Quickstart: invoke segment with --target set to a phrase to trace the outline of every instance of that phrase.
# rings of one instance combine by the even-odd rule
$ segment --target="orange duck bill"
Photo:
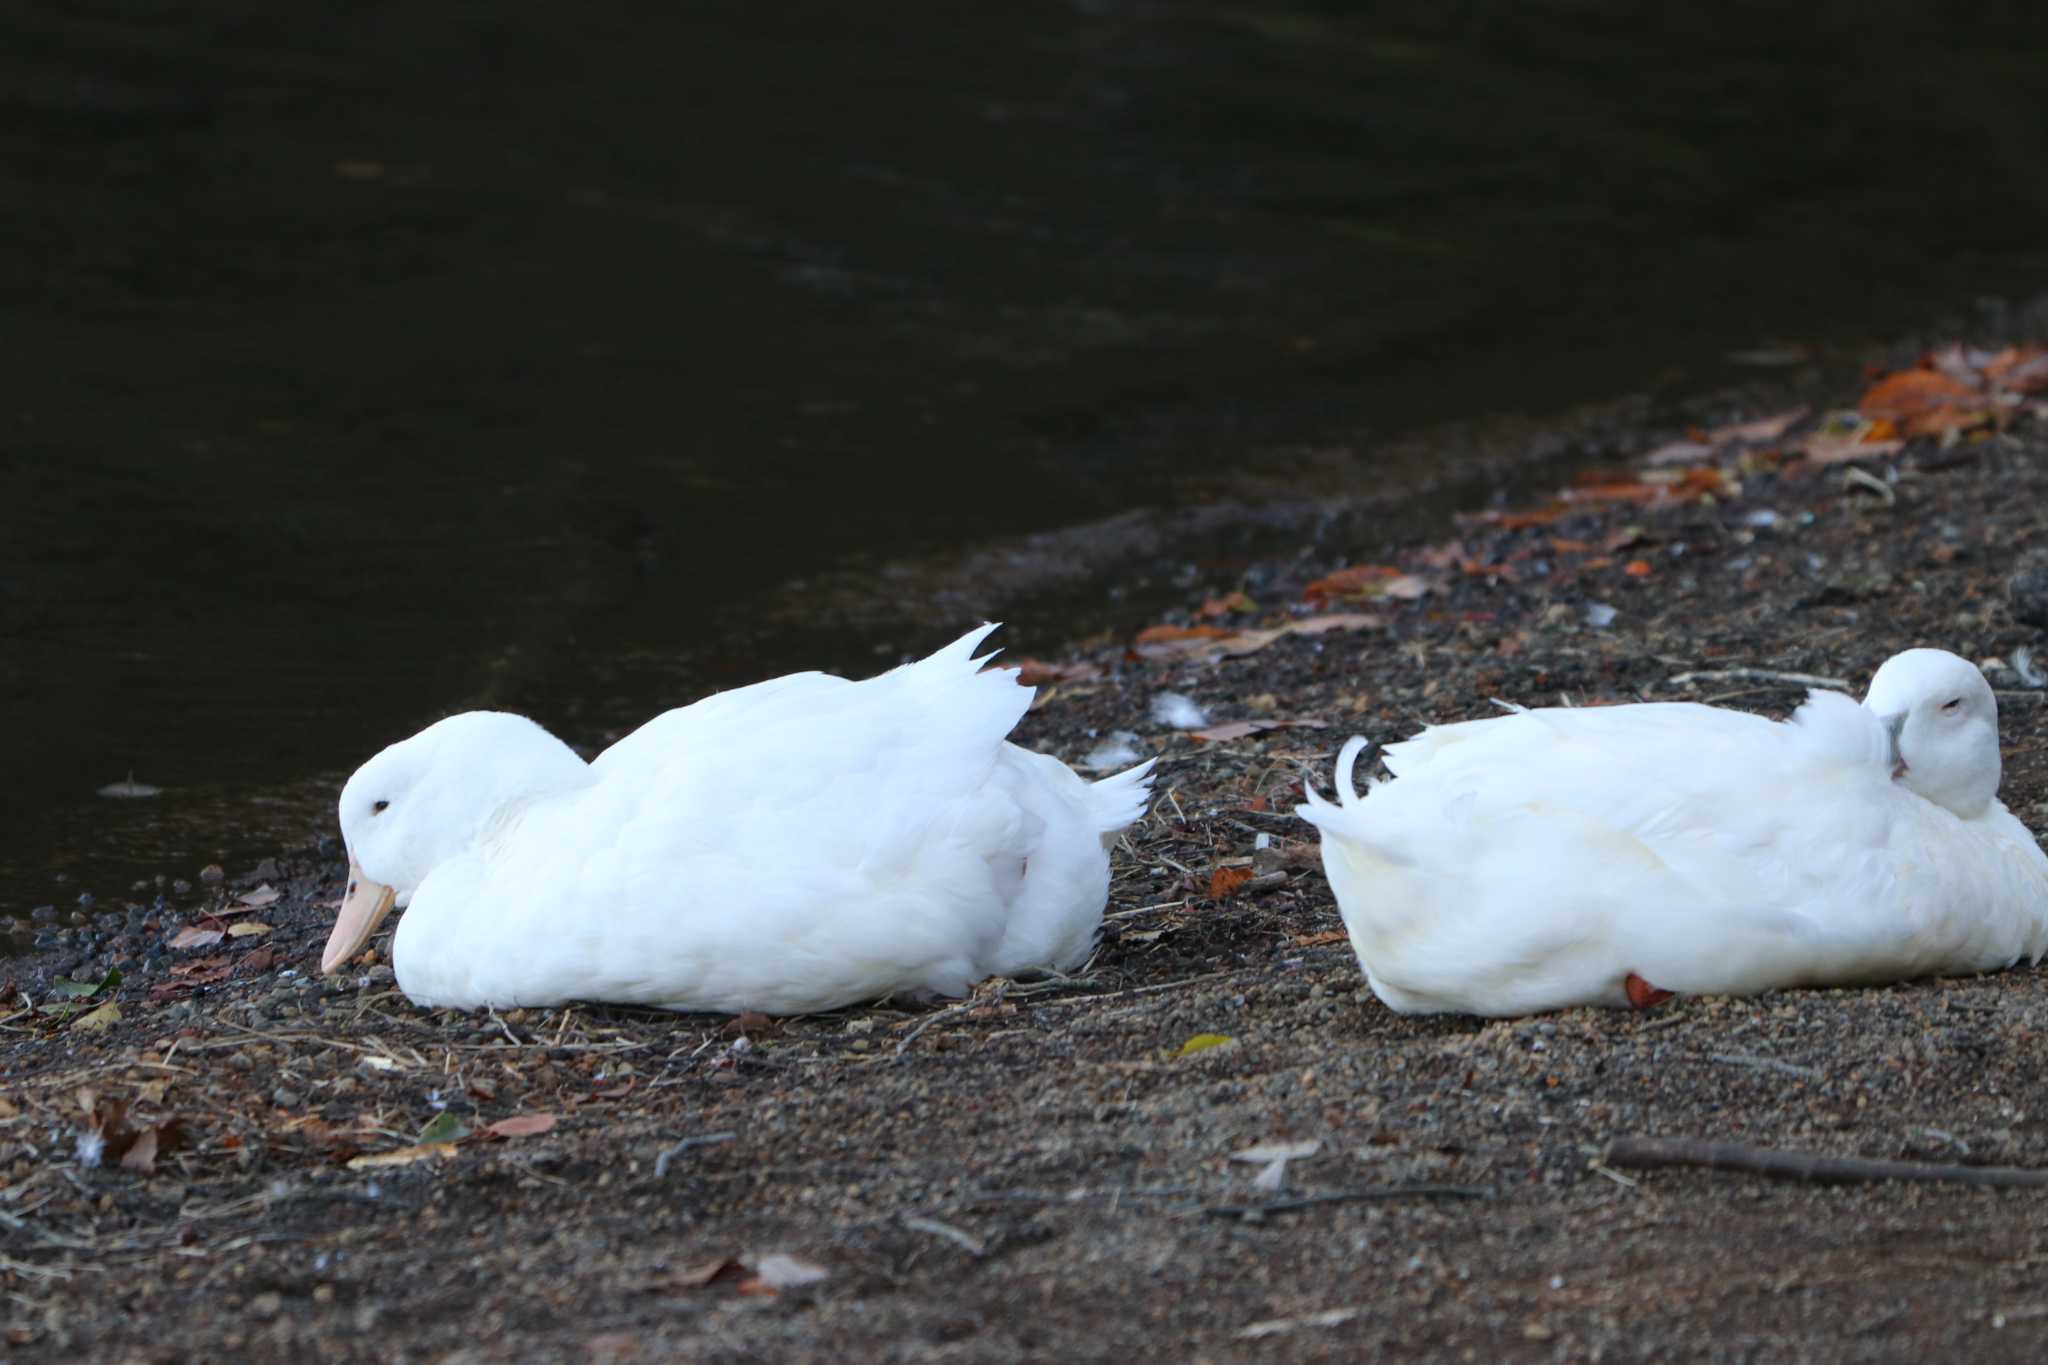
[[[323,951],[320,970],[324,974],[334,972],[361,950],[394,907],[395,891],[390,887],[368,879],[353,858],[349,866],[347,888],[334,926]]]

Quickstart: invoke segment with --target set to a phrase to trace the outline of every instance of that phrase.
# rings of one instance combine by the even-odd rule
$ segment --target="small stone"
[[[374,984],[388,983],[395,980],[395,971],[388,965],[379,964],[368,968],[364,975],[365,979]]]
[[[208,865],[201,870],[199,877],[202,882],[213,884],[223,882],[225,875],[224,870],[221,865],[216,863]]]
[[[77,905],[82,909],[91,909],[96,903],[96,898],[92,892],[83,892],[77,898]]]
[[[180,895],[189,894],[192,890],[192,883],[185,879],[181,878],[172,881],[171,886],[172,892]]]
[[[256,1295],[248,1301],[247,1310],[250,1316],[264,1320],[275,1318],[282,1309],[282,1296],[273,1290]]]
[[[297,1092],[283,1086],[279,1086],[272,1092],[271,1099],[273,1104],[279,1108],[288,1110],[297,1109],[303,1101],[303,1097]]]
[[[41,905],[33,908],[30,913],[31,922],[39,924],[46,924],[53,923],[57,917],[57,912],[54,905]]]

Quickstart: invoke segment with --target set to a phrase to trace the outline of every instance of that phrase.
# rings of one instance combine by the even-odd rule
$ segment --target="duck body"
[[[343,790],[343,831],[363,875],[393,884],[404,910],[391,950],[399,985],[417,1004],[470,1008],[604,1000],[674,1009],[788,1014],[830,1009],[900,991],[958,995],[985,976],[1078,966],[1093,946],[1107,894],[1110,838],[1143,812],[1150,764],[1091,784],[1054,759],[1006,742],[1033,695],[1009,671],[981,671],[973,652],[989,625],[925,659],[864,682],[804,673],[728,692],[657,717],[586,764],[532,722],[488,712],[450,718],[374,758]],[[448,833],[429,857],[378,856],[407,813],[423,813]],[[433,772],[448,772],[486,812],[478,818],[439,815]]]
[[[1339,760],[1338,802],[1311,793],[1301,813],[1321,830],[1323,863],[1357,955],[1377,996],[1398,1011],[1512,1016],[1574,1006],[1642,1004],[1647,993],[1748,994],[1787,986],[1868,983],[2037,962],[2048,948],[2048,855],[1997,799],[1996,701],[1972,664],[1941,654],[1922,698],[1885,711],[1819,690],[1786,722],[1684,702],[1537,711],[1437,727],[1385,750],[1394,779],[1358,796],[1349,775],[1364,741],[1352,740]],[[1954,736],[1914,725],[1917,704],[1961,736],[1962,694],[1992,718],[1967,734],[1969,764],[1947,763]],[[1946,785],[1966,766],[1974,780],[1966,797]],[[1991,791],[1981,790],[1988,732]],[[1962,812],[1914,789],[1928,785]]]

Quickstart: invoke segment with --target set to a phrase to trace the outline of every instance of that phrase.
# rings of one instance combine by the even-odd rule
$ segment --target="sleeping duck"
[[[2001,774],[1995,695],[1976,666],[1943,650],[1911,649],[1882,665],[1861,705],[1842,693],[1816,690],[1787,722],[1688,702],[1538,710],[1436,727],[1384,751],[1394,779],[1357,794],[1351,776],[1365,741],[1353,738],[1338,756],[1336,803],[1310,791],[1299,813],[1321,830],[1324,867],[1372,990],[1394,1010],[1509,1016],[1581,1005],[1646,1007],[1674,993],[1749,994],[1782,987],[1877,982],[2038,962],[2048,948],[2048,856],[1996,796]]]
[[[473,711],[443,720],[377,754],[344,784],[338,814],[350,861],[348,888],[321,965],[333,972],[360,950],[393,907],[405,907],[390,951],[399,986],[418,1005],[470,1008],[603,1001],[688,1010],[790,1014],[831,1009],[900,991],[961,995],[983,977],[1076,967],[1092,950],[1107,898],[1109,843],[1145,809],[1151,761],[1091,784],[1057,760],[1005,741],[1034,695],[1010,670],[983,671],[974,650],[995,627],[986,624],[927,658],[863,682],[804,672],[724,693],[657,717],[588,763],[534,722],[512,714]]]

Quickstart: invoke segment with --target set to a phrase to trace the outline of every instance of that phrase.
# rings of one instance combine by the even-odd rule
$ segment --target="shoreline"
[[[0,1196],[16,1346],[384,1359],[395,1345],[437,1359],[494,1339],[526,1358],[948,1356],[971,1359],[1147,1350],[1234,1359],[1254,1349],[1518,1359],[1710,1359],[1738,1349],[1811,1359],[2039,1357],[2039,1193],[1864,1185],[1829,1191],[1700,1172],[1617,1175],[1599,1155],[1630,1135],[1692,1135],[1849,1157],[2048,1167],[2047,1064],[2027,1042],[2048,1027],[2048,972],[1682,1002],[1644,1014],[1581,1010],[1515,1021],[1393,1016],[1366,992],[1292,801],[1350,733],[1398,733],[1517,702],[1702,699],[1782,714],[1815,676],[1861,683],[1896,648],[1930,642],[1986,662],[2001,700],[2006,803],[2036,831],[2048,824],[2048,708],[2020,650],[2048,648],[2025,577],[2048,550],[2048,414],[2037,391],[2007,429],[1933,437],[1838,463],[1783,455],[1809,428],[1722,433],[1504,506],[1360,564],[1329,549],[1199,574],[1156,627],[1024,661],[1041,690],[1016,739],[1078,764],[1119,730],[1163,758],[1153,813],[1118,852],[1104,947],[1078,980],[921,1011],[881,1005],[783,1022],[579,1008],[476,1017],[412,1009],[379,966],[345,978],[311,978],[341,869],[296,855],[229,872],[206,914],[146,914],[61,973],[56,952],[9,960]],[[118,1097],[128,1112],[100,1127],[161,1141],[142,1169],[80,1169],[72,1140],[96,1104]],[[776,1251],[825,1273],[811,1284],[741,1293],[722,1266]],[[1267,1192],[1236,1154],[1272,1141],[1319,1144]],[[125,950],[123,979],[45,1011],[58,974],[96,979]],[[1837,375],[1826,410],[1848,411],[1880,385]],[[1151,718],[1163,692],[1203,712],[1186,730]],[[549,1130],[490,1140],[489,1125],[545,1113]],[[163,940],[214,923],[220,938],[173,950]],[[476,1136],[439,1150],[446,1115]],[[1892,427],[1953,420],[1902,408]]]

